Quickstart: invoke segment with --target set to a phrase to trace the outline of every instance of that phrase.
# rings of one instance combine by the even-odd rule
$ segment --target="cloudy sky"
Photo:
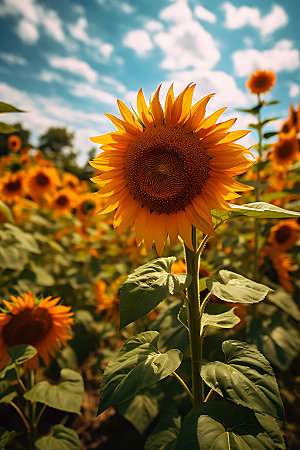
[[[245,82],[251,73],[259,68],[276,71],[277,85],[268,96],[269,100],[278,99],[282,103],[271,110],[274,115],[285,118],[290,103],[297,104],[300,99],[300,63],[299,52],[300,42],[299,19],[300,4],[295,0],[275,1],[259,0],[202,0],[126,0],[0,0],[0,25],[2,33],[0,48],[0,99],[30,112],[23,115],[7,115],[6,122],[13,122],[21,118],[25,126],[32,130],[34,137],[40,135],[50,126],[66,126],[76,134],[75,147],[82,152],[82,160],[86,159],[86,152],[93,146],[87,138],[114,130],[102,113],[117,113],[116,97],[134,106],[137,92],[142,86],[147,97],[163,82],[162,97],[172,81],[177,94],[190,82],[196,82],[195,100],[212,92],[217,92],[211,103],[211,110],[229,106],[224,118],[238,117],[237,128],[246,128],[250,117],[236,112],[235,108],[252,106],[256,99],[246,91]],[[244,145],[253,142],[254,137],[245,138]]]

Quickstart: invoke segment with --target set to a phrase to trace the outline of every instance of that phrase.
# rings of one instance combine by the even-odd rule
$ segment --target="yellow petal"
[[[163,115],[163,110],[159,100],[159,94],[161,87],[161,83],[160,85],[156,91],[151,102],[151,113],[153,117],[153,120],[156,125],[162,125],[164,116]]]

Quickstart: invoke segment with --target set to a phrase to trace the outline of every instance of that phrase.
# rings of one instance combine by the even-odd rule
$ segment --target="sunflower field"
[[[279,130],[273,127],[272,106],[278,102],[266,100],[276,78],[274,72],[258,71],[250,76],[246,86],[253,95],[253,104],[242,110],[253,118],[247,130],[229,131],[236,119],[222,120],[223,107],[208,116],[205,109],[214,94],[193,101],[194,83],[190,83],[176,98],[171,84],[163,104],[159,87],[147,103],[141,88],[132,111],[118,99],[120,118],[107,114],[115,129],[109,133],[90,138],[100,148],[88,165],[69,164],[68,157],[58,160],[42,149],[34,148],[23,142],[20,130],[1,121],[0,207],[0,448],[17,450],[112,449],[181,450],[186,449],[298,449],[300,445],[300,361],[299,243],[300,217],[300,110],[291,105],[289,114]],[[250,150],[236,142],[251,131],[258,143]],[[1,102],[0,113],[23,112],[15,106]]]

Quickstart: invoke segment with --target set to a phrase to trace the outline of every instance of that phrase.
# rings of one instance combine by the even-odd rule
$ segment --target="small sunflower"
[[[277,142],[273,144],[273,148],[269,154],[269,158],[273,161],[275,166],[279,168],[286,168],[294,162],[299,158],[298,147],[298,142],[295,127],[286,133],[280,133],[279,138]]]
[[[296,243],[299,237],[300,227],[296,220],[290,220],[284,220],[279,222],[271,228],[269,237],[268,242],[281,252],[284,252],[291,249]]]
[[[119,319],[119,289],[120,288],[116,289],[116,283],[113,283],[112,287],[113,291],[117,291],[111,296],[107,295],[107,286],[105,282],[101,280],[95,281],[94,289],[94,293],[97,304],[96,312],[98,313],[105,312],[107,319],[118,321]]]
[[[68,172],[64,172],[62,175],[62,182],[64,186],[70,188],[70,189],[74,189],[79,185],[80,181],[78,177],[73,174]]]
[[[246,82],[246,87],[254,94],[263,94],[268,92],[274,85],[276,81],[276,76],[274,72],[272,71],[261,70],[257,70],[257,71],[250,75],[249,79]]]
[[[1,180],[0,185],[0,194],[1,200],[10,204],[18,200],[23,197],[24,193],[24,173],[20,171],[16,173],[6,172]]]
[[[44,196],[55,191],[60,182],[56,169],[49,167],[43,167],[35,166],[30,168],[27,175],[26,180],[27,191],[29,195],[36,199]]]
[[[60,344],[66,346],[66,340],[71,338],[69,333],[73,319],[73,314],[68,306],[58,305],[59,298],[48,297],[40,300],[35,297],[31,291],[27,293],[23,293],[20,297],[10,296],[10,301],[2,300],[3,305],[8,309],[2,308],[0,315],[0,369],[4,366],[9,359],[6,350],[12,346],[24,344],[32,345],[38,350],[38,354],[32,359],[28,361],[27,366],[31,368],[36,368],[39,364],[38,356],[40,356],[46,365],[50,363],[50,355],[54,356],[54,349],[60,351]]]
[[[246,171],[253,163],[252,156],[246,148],[233,142],[249,133],[249,131],[228,131],[234,123],[235,119],[216,124],[218,119],[226,108],[222,108],[204,119],[206,106],[213,94],[207,95],[191,107],[195,84],[190,84],[175,98],[172,85],[167,93],[164,110],[159,99],[160,85],[148,107],[141,88],[137,97],[137,116],[133,114],[124,103],[118,100],[118,104],[122,119],[106,114],[116,127],[118,131],[91,138],[93,142],[102,144],[100,154],[90,164],[102,173],[91,179],[101,187],[97,195],[104,199],[104,208],[99,212],[103,214],[116,210],[114,218],[114,227],[124,230],[135,223],[136,238],[138,245],[144,240],[147,251],[151,251],[154,240],[158,255],[162,254],[167,235],[172,243],[180,236],[189,248],[192,248],[191,233],[192,225],[207,234],[216,235],[213,227],[211,209],[231,209],[227,201],[237,197],[236,191],[244,191],[252,188],[235,181],[233,177]]]
[[[55,215],[60,216],[65,214],[71,212],[75,204],[75,196],[73,191],[69,188],[65,188],[56,192],[54,196],[51,201],[51,207],[53,210]]]
[[[81,220],[85,220],[89,218],[90,217],[95,216],[98,211],[99,205],[99,200],[90,192],[86,192],[86,193],[79,195],[79,197],[76,206],[77,213],[79,217]]]
[[[10,135],[8,138],[7,145],[9,150],[14,151],[12,152],[17,152],[21,147],[22,146],[22,142],[21,138],[17,135]]]

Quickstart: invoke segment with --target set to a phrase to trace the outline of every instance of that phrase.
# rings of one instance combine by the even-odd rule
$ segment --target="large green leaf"
[[[0,133],[7,134],[13,133],[18,131],[18,129],[11,125],[3,122],[0,122]]]
[[[201,324],[201,334],[204,328],[209,326],[213,328],[224,328],[228,329],[232,328],[240,322],[240,318],[233,313],[235,308],[231,308],[226,311],[219,314],[210,314],[204,313],[202,317]],[[186,306],[185,308],[185,304],[180,310],[178,315],[178,319],[188,330],[188,324]]]
[[[0,381],[0,403],[9,403],[17,396],[17,392],[16,387],[11,385],[6,381]]]
[[[265,219],[272,218],[282,218],[299,217],[300,213],[299,212],[287,210],[276,206],[272,204],[261,202],[256,202],[254,203],[250,203],[243,205],[230,204],[232,210],[221,211],[217,210],[212,210],[212,214],[218,222],[240,218],[250,217],[257,218]]]
[[[147,263],[134,271],[128,278],[121,289],[120,296],[120,329],[148,313],[153,309],[170,294],[174,294],[188,287],[191,281],[191,276],[187,274],[171,274],[171,268],[176,258],[172,256],[167,258],[160,258]]]
[[[100,387],[100,404],[98,414],[102,413],[106,409],[110,406],[116,405],[125,401],[134,396],[143,389],[166,377],[178,368],[181,363],[182,355],[180,351],[175,349],[167,351],[166,353],[160,353],[157,347],[159,333],[155,331],[149,331],[139,334],[129,339],[110,362],[105,370]]]
[[[266,286],[248,279],[243,276],[227,270],[220,270],[219,274],[222,279],[222,283],[213,279],[207,279],[206,281],[207,289],[223,301],[248,304],[257,303],[263,300],[269,292],[274,291]]]
[[[31,234],[23,231],[19,228],[7,222],[4,226],[15,240],[18,247],[19,248],[27,251],[33,253],[40,254],[41,252],[36,242],[36,241]]]
[[[153,397],[148,392],[144,392],[136,395],[127,405],[127,402],[124,402],[119,405],[118,410],[137,430],[141,434],[145,433],[144,432],[159,413],[158,402],[157,398]]]
[[[53,436],[46,436],[42,437],[35,441],[35,445],[38,449],[43,450],[82,450],[82,445],[79,439],[78,435],[76,431],[60,424],[54,426]]]
[[[294,359],[299,353],[300,347],[300,332],[288,322],[284,321],[282,317],[278,315],[274,315],[270,323],[262,324],[260,319],[253,319],[250,324],[249,337],[266,356],[271,363],[283,370],[287,370]]]
[[[0,102],[0,113],[11,113],[26,112],[24,111],[19,109],[9,104],[4,102]]]
[[[37,349],[34,347],[30,345],[24,344],[20,345],[16,346],[10,347],[7,351],[11,358],[8,363],[2,370],[0,373],[0,378],[4,378],[6,374],[9,370],[14,369],[15,365],[20,365],[32,358],[37,354]]]
[[[70,369],[62,369],[60,373],[60,379],[58,383],[54,385],[45,380],[39,382],[30,390],[25,393],[24,397],[32,402],[40,402],[52,407],[60,410],[79,414],[82,402],[84,390],[83,380],[80,374]]]
[[[163,414],[158,423],[152,432],[147,439],[145,445],[145,450],[175,450],[176,446],[181,423],[181,418],[170,414]]]
[[[271,366],[264,356],[254,347],[244,342],[229,340],[222,343],[222,349],[225,355],[225,362],[216,361],[211,363],[204,364],[201,369],[201,375],[208,386],[226,399],[238,404],[252,409],[256,412],[270,415],[284,421],[284,410],[277,383]]]
[[[287,293],[286,291],[282,289],[278,289],[277,291],[273,293],[268,296],[268,300],[273,303],[284,311],[288,314],[294,319],[298,321],[300,321],[300,311],[297,305],[294,301],[291,294]]]
[[[186,416],[183,422],[179,435],[178,444],[175,450],[257,450],[274,449],[281,450],[285,449],[284,441],[277,423],[271,416],[265,415],[256,415],[249,409],[232,403],[227,401],[205,403],[194,407]]]

